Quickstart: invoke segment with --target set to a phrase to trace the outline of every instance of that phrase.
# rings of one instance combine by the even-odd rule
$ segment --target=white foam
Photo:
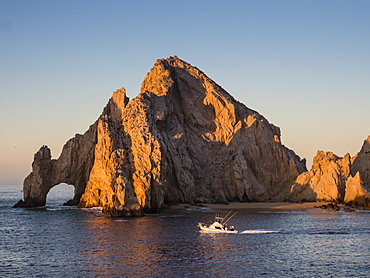
[[[102,212],[102,209],[104,208],[100,207],[94,207],[90,208],[79,208],[82,210],[92,212]]]
[[[260,234],[275,233],[279,233],[279,231],[263,230],[247,230],[243,231],[239,234]]]

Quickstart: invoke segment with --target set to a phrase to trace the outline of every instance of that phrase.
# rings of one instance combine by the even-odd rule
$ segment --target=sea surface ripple
[[[115,219],[102,216],[99,210],[85,210],[61,206],[72,195],[70,186],[59,185],[55,195],[49,194],[47,206],[33,209],[11,208],[22,196],[18,191],[21,186],[0,186],[0,239],[0,277],[7,277],[215,277],[369,277],[370,269],[370,213],[366,211],[346,212],[337,212],[314,209],[303,211],[278,212],[270,211],[240,211],[230,222],[241,232],[237,234],[201,234],[196,226],[198,222],[207,223],[212,222],[215,212],[225,212],[202,209],[194,210],[169,211],[139,218],[125,218]]]

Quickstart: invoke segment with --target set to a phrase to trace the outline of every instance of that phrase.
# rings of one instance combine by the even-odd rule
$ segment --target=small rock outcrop
[[[281,143],[279,128],[269,123],[266,118],[237,101],[222,88],[198,69],[176,57],[158,60],[143,81],[140,94],[135,98],[129,101],[123,88],[115,92],[99,118],[84,135],[77,135],[67,143],[58,159],[51,159],[50,150],[45,146],[35,155],[32,173],[24,180],[24,199],[20,205],[25,206],[37,206],[45,204],[46,196],[51,187],[62,182],[75,185],[75,198],[69,203],[77,204],[81,207],[103,207],[103,212],[110,216],[140,215],[144,212],[156,212],[168,204],[183,203],[200,203],[240,201],[286,201],[291,185],[300,173],[306,171],[305,160],[301,160],[296,154]]]
[[[313,160],[313,164],[311,170],[300,175],[296,180],[291,189],[289,200],[293,202],[304,201],[322,201],[337,202],[343,200],[345,192],[345,183],[350,173],[351,165],[351,158],[349,154],[347,154],[342,158],[337,156],[331,152],[318,151]]]
[[[335,203],[330,203],[325,205],[321,205],[316,208],[326,209],[327,210],[339,211],[340,209],[340,207]]]
[[[339,157],[331,152],[318,151],[313,161],[312,169],[308,172],[303,173],[298,177],[292,186],[288,199],[293,202],[304,201],[324,201],[345,203],[353,207],[365,209],[370,209],[370,135],[365,141],[359,153],[352,158],[347,154],[343,157]]]

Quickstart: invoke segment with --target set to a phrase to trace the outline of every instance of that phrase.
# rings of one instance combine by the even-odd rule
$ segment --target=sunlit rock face
[[[82,135],[85,141],[78,143],[85,151],[74,150],[47,165],[63,160],[64,168],[43,167],[42,181],[37,180],[41,169],[35,167],[25,182],[25,204],[32,190],[47,192],[57,181],[71,183],[85,181],[79,188],[83,188],[83,195],[76,194],[80,207],[103,207],[103,212],[110,216],[141,215],[143,211],[158,211],[166,205],[177,203],[247,201],[282,201],[287,199],[290,188],[297,176],[306,170],[305,161],[300,159],[294,152],[283,145],[280,140],[280,129],[267,121],[263,116],[240,103],[198,69],[175,57],[158,60],[143,81],[140,93],[137,97],[129,101],[123,89],[114,92],[102,114],[88,133],[93,136]],[[71,161],[78,161],[77,167],[85,179],[77,179],[63,180],[65,170],[71,171]],[[34,164],[38,165],[42,162],[35,156]]]
[[[337,156],[331,152],[318,151],[313,161],[312,169],[308,172],[301,174],[297,179],[291,189],[291,192],[289,196],[289,200],[294,202],[301,201],[334,201],[334,202],[343,200],[344,196],[345,186],[346,181],[350,173],[351,159],[349,154],[347,154],[342,158]]]
[[[296,180],[291,189],[289,200],[294,202],[301,201],[325,201],[344,202],[352,206],[362,208],[370,209],[370,135],[365,141],[359,153],[352,158],[347,154],[343,157],[339,157],[331,152],[318,151],[313,161],[312,169],[308,172],[302,173]]]

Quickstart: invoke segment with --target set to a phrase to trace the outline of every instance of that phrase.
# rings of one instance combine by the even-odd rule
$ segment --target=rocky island
[[[83,207],[101,207],[107,216],[138,216],[146,212],[156,212],[169,205],[181,203],[227,203],[233,201],[243,202],[314,201],[318,200],[343,201],[360,206],[368,204],[370,179],[370,136],[366,141],[360,153],[353,158],[347,156],[340,158],[331,153],[318,152],[311,171],[306,170],[306,161],[281,143],[280,130],[260,114],[234,99],[229,93],[198,69],[175,56],[158,60],[143,81],[139,95],[129,101],[124,88],[114,92],[97,121],[82,135],[78,134],[66,143],[58,159],[52,159],[50,149],[45,145],[35,154],[31,172],[24,181],[24,200],[19,201],[14,207],[32,207],[45,205],[48,192],[52,187],[61,183],[71,184],[75,187],[74,198],[66,203]]]

